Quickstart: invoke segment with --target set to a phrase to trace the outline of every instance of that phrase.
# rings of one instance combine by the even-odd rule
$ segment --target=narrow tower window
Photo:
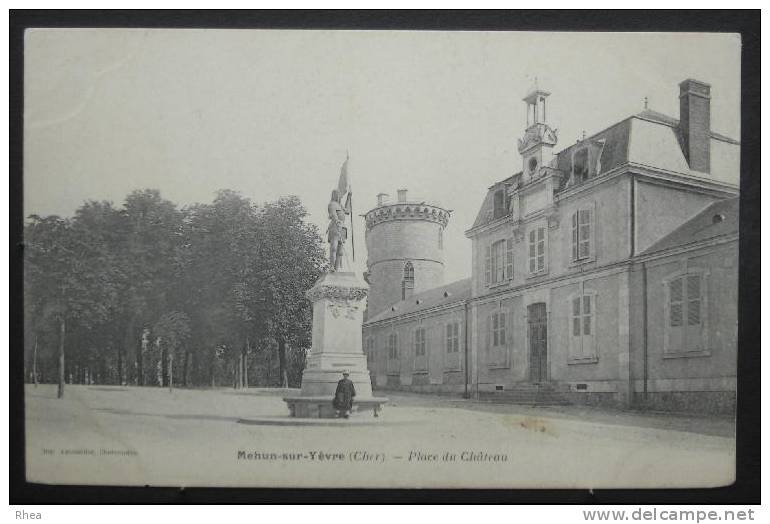
[[[406,299],[409,296],[411,296],[414,288],[414,268],[412,262],[407,262],[404,267],[402,285],[402,300]]]

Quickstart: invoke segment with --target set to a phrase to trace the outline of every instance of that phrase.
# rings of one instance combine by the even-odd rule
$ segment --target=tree
[[[253,278],[255,269],[258,265],[258,246],[260,242],[256,208],[250,200],[232,190],[220,190],[211,205],[196,205],[187,210],[188,216],[185,229],[185,254],[179,258],[185,268],[183,279],[196,285],[183,286],[188,292],[184,301],[202,316],[195,325],[208,331],[200,340],[207,340],[209,351],[220,347],[218,354],[226,360],[228,368],[232,367],[234,386],[241,387],[248,381],[246,377],[248,349],[258,329],[258,320],[253,308],[254,300]],[[214,315],[218,318],[217,325],[213,326],[209,319]]]
[[[316,226],[305,221],[307,213],[297,196],[290,196],[265,205],[260,212],[260,267],[256,274],[261,299],[256,300],[255,308],[261,315],[268,335],[277,342],[280,382],[281,387],[289,387],[287,349],[304,352],[310,345],[312,318],[311,304],[304,295],[321,275],[326,260],[321,237]]]
[[[121,214],[121,220],[117,228],[123,240],[121,251],[120,264],[127,277],[120,290],[122,315],[126,319],[124,344],[126,355],[130,351],[134,356],[134,376],[136,385],[143,385],[145,377],[143,354],[138,342],[143,329],[151,325],[168,309],[168,295],[174,289],[177,273],[177,255],[183,232],[183,215],[172,202],[164,199],[156,189],[135,190],[126,197]]]
[[[25,266],[28,277],[28,287],[33,303],[39,304],[44,318],[54,318],[58,324],[59,336],[59,350],[58,354],[59,382],[57,395],[60,399],[64,394],[65,372],[65,343],[68,322],[76,322],[85,327],[100,323],[107,318],[116,298],[115,287],[117,272],[114,262],[102,239],[76,217],[71,221],[54,216],[43,218],[31,216],[26,237]]]
[[[182,359],[181,384],[285,385],[299,383],[311,334],[311,305],[305,296],[327,262],[318,229],[306,222],[307,214],[297,197],[288,197],[259,207],[235,191],[221,190],[210,204],[196,204],[180,210],[154,190],[141,190],[130,193],[120,209],[107,202],[86,201],[71,218],[30,216],[25,229],[25,348],[31,380],[52,380],[55,369],[61,396],[68,376],[76,383],[134,383],[140,386],[153,379],[152,358],[157,350],[161,383],[174,384],[175,364]]]
[[[163,343],[165,347],[167,365],[166,370],[167,382],[170,390],[173,389],[173,364],[176,352],[186,342],[190,335],[190,325],[188,316],[182,312],[173,311],[162,316],[156,324],[153,330],[155,334]]]

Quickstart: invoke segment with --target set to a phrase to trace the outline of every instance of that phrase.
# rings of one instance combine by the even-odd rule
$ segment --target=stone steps
[[[519,384],[504,390],[484,391],[479,391],[479,400],[493,403],[544,406],[553,405],[570,405],[571,403],[561,389],[551,384]]]

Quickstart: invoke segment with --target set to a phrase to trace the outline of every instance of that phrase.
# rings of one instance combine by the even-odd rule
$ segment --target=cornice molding
[[[400,220],[422,220],[440,224],[444,229],[447,225],[450,217],[450,211],[434,205],[418,203],[406,203],[389,204],[377,207],[369,211],[365,215],[366,226],[368,230],[381,223]]]

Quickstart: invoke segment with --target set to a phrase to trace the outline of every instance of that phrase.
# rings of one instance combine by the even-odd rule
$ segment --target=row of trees
[[[27,378],[31,381],[58,382],[61,397],[66,383],[207,386],[225,385],[298,386],[310,342],[312,318],[311,306],[304,296],[327,264],[318,228],[306,221],[307,212],[295,196],[258,206],[235,191],[221,190],[211,204],[197,204],[181,209],[154,190],[133,191],[119,209],[109,202],[87,201],[71,218],[30,216],[24,229],[25,341]]]

